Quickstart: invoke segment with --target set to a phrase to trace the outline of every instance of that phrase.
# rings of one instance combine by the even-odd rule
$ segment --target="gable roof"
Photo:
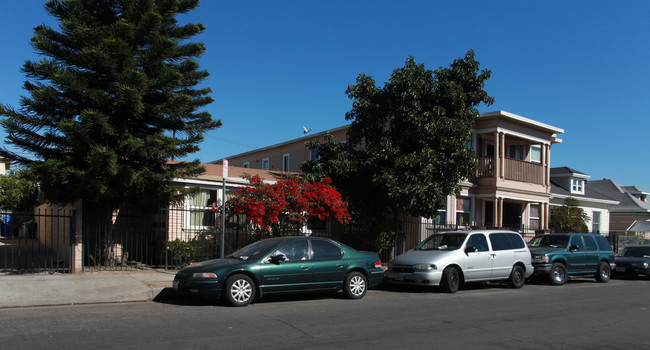
[[[550,190],[551,198],[565,198],[572,197],[584,202],[603,203],[603,204],[618,205],[619,202],[591,189],[588,183],[585,187],[585,194],[580,194],[572,193],[551,180],[550,184],[551,186]]]
[[[605,179],[601,180],[589,181],[589,186],[592,190],[601,194],[608,198],[621,202],[616,206],[609,209],[614,212],[650,213],[650,203],[644,202],[633,196],[631,192],[627,191],[626,188],[630,188],[630,186],[622,186],[616,182],[610,179]]]

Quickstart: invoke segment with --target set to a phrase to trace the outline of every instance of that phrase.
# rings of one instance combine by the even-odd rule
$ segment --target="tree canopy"
[[[587,224],[590,219],[583,210],[584,209],[578,207],[579,202],[576,198],[569,197],[564,200],[563,206],[551,208],[549,224],[549,228],[557,232],[564,232],[573,233],[588,232]]]
[[[447,195],[457,192],[459,180],[471,176],[475,168],[475,156],[471,144],[471,131],[480,103],[490,105],[494,100],[483,88],[491,73],[487,70],[480,70],[473,51],[468,51],[464,57],[454,60],[447,69],[442,67],[434,71],[425,69],[424,64],[417,64],[412,56],[408,58],[404,67],[395,69],[383,87],[377,87],[372,77],[360,73],[355,85],[349,86],[346,93],[353,101],[352,109],[345,116],[351,122],[346,143],[335,142],[331,136],[326,136],[326,143],[310,142],[307,146],[318,151],[319,160],[305,163],[302,169],[309,178],[331,177],[333,182],[349,201],[353,211],[366,217],[377,217],[391,213],[396,215],[402,213],[416,216],[433,217],[445,202]]]
[[[183,192],[171,187],[170,179],[193,176],[204,171],[199,162],[169,163],[170,159],[180,158],[198,151],[204,133],[222,124],[201,108],[213,102],[210,88],[198,86],[210,73],[200,69],[197,59],[205,50],[203,43],[188,41],[205,29],[201,24],[179,24],[175,17],[198,7],[198,0],[52,0],[45,4],[46,11],[58,19],[58,29],[42,25],[35,28],[31,44],[41,58],[35,61],[27,60],[21,69],[27,77],[24,87],[29,95],[22,97],[19,110],[0,104],[3,126],[8,134],[7,141],[13,148],[0,150],[0,154],[26,166],[31,177],[39,183],[48,200],[57,203],[68,203],[80,199],[101,203],[106,209],[114,209],[126,203],[133,205],[161,205],[182,196]]]
[[[19,169],[17,170],[12,170],[6,175],[0,175],[0,210],[29,210],[37,201],[38,194],[36,184],[32,181],[24,176],[24,170]]]

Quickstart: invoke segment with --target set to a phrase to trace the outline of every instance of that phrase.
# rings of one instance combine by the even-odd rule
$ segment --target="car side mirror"
[[[274,264],[278,264],[282,261],[285,261],[286,259],[287,258],[283,255],[274,255],[270,257],[270,262],[272,262]]]
[[[477,252],[477,248],[472,246],[469,246],[465,248],[465,253]]]
[[[571,245],[569,248],[570,251],[578,251],[579,249],[577,245]]]

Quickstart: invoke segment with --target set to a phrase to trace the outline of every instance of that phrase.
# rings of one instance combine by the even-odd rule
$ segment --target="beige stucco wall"
[[[268,147],[240,155],[228,158],[229,165],[233,166],[242,167],[247,161],[251,169],[262,169],[263,159],[269,157],[269,170],[284,171],[283,166],[283,156],[289,153],[290,161],[290,169],[287,171],[295,172],[299,172],[302,164],[310,159],[310,151],[304,143],[308,141],[317,141],[324,142],[324,134],[317,134],[313,136],[306,136],[298,139],[274,146]],[[341,141],[346,139],[347,128],[332,132],[335,141]]]

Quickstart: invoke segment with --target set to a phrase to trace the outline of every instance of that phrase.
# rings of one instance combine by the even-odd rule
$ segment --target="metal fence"
[[[8,274],[69,272],[72,258],[72,250],[70,242],[74,231],[74,215],[73,211],[57,210],[37,210],[29,213],[23,212],[0,211],[0,274]]]
[[[243,216],[228,218],[222,239],[221,220],[219,214],[208,209],[167,208],[152,212],[122,209],[114,214],[111,221],[101,225],[91,208],[85,208],[81,230],[75,230],[75,216],[73,211],[36,211],[32,213],[20,213],[0,212],[2,219],[0,227],[0,273],[70,272],[73,259],[81,260],[82,271],[105,270],[125,270],[149,268],[177,268],[191,263],[220,257],[221,249],[227,255],[244,246],[268,236],[257,231]],[[472,227],[436,223],[435,221],[410,218],[403,218],[396,221],[388,220],[382,225],[375,225],[373,229],[363,229],[350,224],[344,225],[329,222],[313,223],[303,226],[290,226],[274,231],[274,235],[308,235],[331,238],[359,250],[378,252],[382,261],[387,262],[393,257],[415,247],[419,242],[433,234],[443,231],[453,231]],[[377,237],[382,232],[389,232],[390,241],[383,247],[377,244]],[[513,228],[522,233],[527,232],[524,227]]]

